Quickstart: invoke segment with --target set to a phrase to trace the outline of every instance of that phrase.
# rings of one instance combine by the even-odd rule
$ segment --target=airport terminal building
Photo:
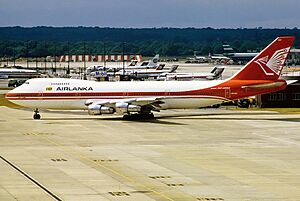
[[[258,107],[265,108],[300,108],[300,72],[290,72],[281,77],[285,79],[286,80],[298,80],[298,81],[294,83],[287,86],[285,90],[274,93],[268,94],[260,95],[256,97]]]
[[[300,49],[291,49],[290,52],[290,54],[289,54],[287,62],[288,62],[288,65],[294,65],[292,66],[296,65],[300,65]]]
[[[293,72],[289,72],[282,75],[281,77],[286,80],[298,80],[297,82],[292,84],[288,85],[286,89],[275,93],[260,95],[256,97],[257,102],[257,106],[263,108],[300,108],[300,71],[295,71]],[[296,66],[300,65],[300,49],[291,49],[287,61],[287,66],[288,64],[290,71],[295,66]],[[296,70],[299,70],[299,68],[296,68]]]

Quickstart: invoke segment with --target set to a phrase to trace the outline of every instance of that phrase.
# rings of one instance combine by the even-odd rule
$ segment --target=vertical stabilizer
[[[291,36],[287,36],[283,37],[278,37],[269,45],[255,57],[249,62],[236,74],[230,80],[277,80],[279,77],[283,68],[285,62],[288,56],[290,49],[294,43],[295,37]]]
[[[159,58],[159,54],[157,54],[156,56],[155,54],[155,58],[154,56],[150,62],[149,62],[148,66],[157,66]]]

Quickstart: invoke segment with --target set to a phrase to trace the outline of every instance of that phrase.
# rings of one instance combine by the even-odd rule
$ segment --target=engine
[[[141,106],[128,104],[129,103],[117,103],[116,106],[116,112],[120,114],[130,113],[133,112],[137,112],[137,113],[141,112],[142,109]]]
[[[114,108],[104,106],[100,105],[94,105],[92,104],[88,106],[88,111],[89,115],[94,115],[109,114],[113,114],[115,112]]]

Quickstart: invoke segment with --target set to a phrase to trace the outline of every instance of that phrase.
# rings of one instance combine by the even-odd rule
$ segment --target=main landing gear
[[[139,113],[135,114],[126,114],[123,116],[123,120],[145,120],[154,119],[154,114],[152,113]]]
[[[37,107],[34,111],[33,119],[40,119],[41,117],[41,115],[40,115]]]

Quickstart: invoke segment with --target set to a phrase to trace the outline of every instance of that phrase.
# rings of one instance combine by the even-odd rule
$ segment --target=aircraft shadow
[[[72,118],[74,117],[68,118],[43,118],[42,116],[41,120],[36,120],[39,121],[57,121],[55,122],[46,122],[46,124],[63,124],[64,121],[79,121],[77,120],[84,121],[121,121],[131,123],[137,123],[135,122],[144,123],[162,124],[169,125],[186,125],[186,124],[174,122],[164,121],[158,119],[160,118],[148,119],[144,119],[138,120],[140,119],[129,120],[125,120],[121,117],[113,117],[89,118]],[[22,119],[25,120],[33,120],[31,119]],[[62,122],[59,122],[60,121]]]
[[[278,119],[274,118],[259,118],[259,115],[269,116],[273,116],[277,114],[272,112],[268,113],[264,112],[248,112],[236,113],[232,112],[220,113],[211,113],[207,112],[203,113],[182,113],[178,112],[178,114],[162,114],[156,116],[152,119],[139,119],[137,118],[126,120],[119,116],[101,116],[98,118],[94,118],[96,117],[91,118],[87,117],[86,111],[75,111],[65,110],[61,111],[51,110],[41,110],[41,113],[63,114],[83,116],[84,117],[76,117],[52,118],[42,117],[41,121],[45,120],[52,121],[57,121],[55,122],[48,122],[45,124],[63,124],[63,121],[75,121],[79,120],[84,121],[122,121],[130,123],[138,122],[141,123],[163,124],[168,125],[188,125],[181,122],[175,122],[165,121],[168,119],[176,119],[176,118],[184,120],[228,120],[268,120],[281,121],[296,122],[300,122],[300,119],[296,118],[282,118]],[[32,109],[23,108],[20,110],[26,110],[28,111]],[[230,117],[226,118],[225,116],[239,116],[237,117]],[[33,120],[30,118],[26,118],[25,120]],[[258,116],[254,118],[251,118],[251,116]]]
[[[243,113],[204,113],[198,114],[179,114],[165,115],[156,117],[154,117],[159,119],[168,118],[176,118],[185,119],[186,116],[188,120],[188,117],[195,117],[212,116],[228,116],[232,115],[237,116],[246,116],[263,115],[268,115],[273,116],[277,114],[272,113],[256,112],[257,113],[249,112],[245,112]]]
[[[224,121],[241,120],[247,120],[251,121],[256,120],[273,121],[277,121],[294,122],[300,122],[300,118],[267,118],[260,118],[242,117],[235,117],[225,118],[219,117],[221,118],[214,117],[210,117],[206,118],[202,117],[198,118],[184,117],[180,117],[180,119],[189,120],[220,120]],[[159,117],[159,119],[164,119],[165,117]],[[166,117],[168,118],[175,118],[173,117]]]
[[[145,123],[162,124],[169,125],[185,125],[187,124],[175,122],[163,121],[159,119],[161,118],[157,117],[156,117],[152,119],[135,119],[125,120],[121,117],[111,118],[104,118],[106,117],[99,119],[97,120],[116,121],[122,121],[130,123],[132,122],[132,123],[136,122]]]
[[[166,120],[170,119],[177,119],[175,118],[186,120],[228,120],[226,121],[235,120],[266,120],[281,121],[296,122],[300,122],[300,118],[282,118],[278,119],[274,118],[251,118],[251,116],[258,115],[270,116],[274,116],[274,113],[270,113],[258,112],[254,113],[250,112],[243,113],[219,113],[207,114],[209,113],[201,114],[177,114],[158,116],[152,119],[133,119],[125,120],[119,116],[112,117],[114,116],[107,116],[109,117],[102,116],[99,118],[79,117],[49,118],[45,117],[38,121],[54,121],[52,122],[44,122],[47,124],[63,124],[64,121],[79,121],[77,120],[84,121],[121,121],[131,123],[150,123],[154,124],[175,125],[188,125],[181,122],[171,122]],[[78,114],[78,112],[63,111],[64,114]],[[51,111],[49,113],[61,113],[63,112]],[[239,117],[225,117],[231,115],[237,116]],[[33,119],[26,118],[25,120],[31,120]]]

